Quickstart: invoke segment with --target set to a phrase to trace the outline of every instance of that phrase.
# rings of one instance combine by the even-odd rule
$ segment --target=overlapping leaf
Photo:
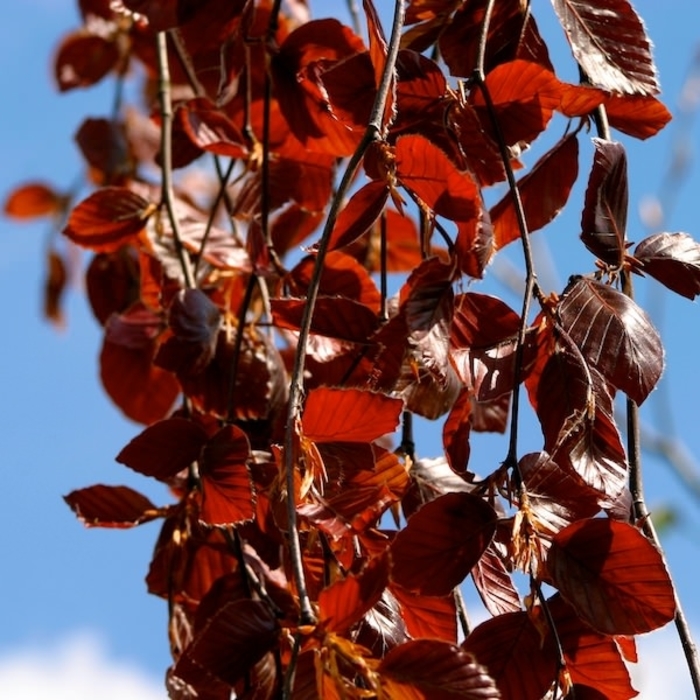
[[[689,235],[685,233],[658,233],[646,238],[637,245],[634,252],[635,259],[642,263],[642,270],[656,279],[674,292],[692,300],[700,293],[700,245]]]

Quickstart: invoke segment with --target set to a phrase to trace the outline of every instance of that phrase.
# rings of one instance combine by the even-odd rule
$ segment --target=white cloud
[[[635,700],[659,700],[663,698],[671,698],[675,700],[694,700],[695,696],[682,649],[674,625],[670,624],[663,629],[638,638],[639,663],[630,667],[634,687],[641,691]]]
[[[162,683],[132,665],[109,658],[104,645],[96,635],[82,632],[47,646],[30,646],[0,654],[0,686],[2,697],[15,700],[113,700],[165,700],[167,694]]]

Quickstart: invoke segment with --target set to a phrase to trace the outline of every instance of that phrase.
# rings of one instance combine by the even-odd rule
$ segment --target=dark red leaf
[[[555,585],[581,618],[596,630],[604,634],[636,635],[656,629],[673,619],[676,608],[673,587],[661,555],[651,542],[637,529],[629,524],[604,518],[578,520],[560,532],[553,540],[547,559],[547,566]]]
[[[244,138],[237,126],[220,110],[206,98],[195,98],[180,105],[176,112],[176,118],[186,134],[198,148],[219,155],[231,158],[247,158],[248,152]]]
[[[501,698],[493,680],[482,666],[470,654],[451,644],[437,640],[420,639],[407,642],[390,650],[381,662],[378,670],[381,675],[389,678],[398,684],[397,693],[390,693],[390,697],[403,697],[401,686],[415,687],[432,700],[452,700],[458,698],[467,698],[471,700],[482,700]]]
[[[105,187],[95,192],[75,207],[71,213],[64,234],[72,241],[81,246],[89,248],[96,252],[114,252],[123,245],[132,241],[144,228],[149,217],[153,213],[152,206],[143,197],[125,188],[119,187]]]
[[[357,622],[372,608],[378,603],[388,583],[389,573],[389,559],[384,555],[371,560],[358,575],[351,574],[337,581],[320,592],[318,601],[321,621],[325,621],[329,630],[341,635],[347,634],[351,627]]]
[[[454,221],[467,221],[476,216],[478,209],[478,196],[475,183],[468,173],[459,170],[446,154],[421,135],[407,135],[397,139],[395,151],[397,176],[402,184],[414,193],[423,202],[438,215]]]
[[[557,308],[562,326],[590,364],[600,372],[607,381],[624,392],[637,403],[641,404],[656,384],[663,370],[664,354],[660,338],[647,315],[634,301],[607,285],[585,278],[574,278],[565,291]]]
[[[644,239],[635,248],[634,257],[642,263],[642,270],[656,279],[674,292],[692,300],[700,293],[700,245],[692,237],[685,233],[658,233]]]
[[[628,0],[553,0],[553,5],[567,36],[575,58],[594,85],[615,93],[654,95],[659,92],[657,73],[651,54],[651,46],[642,21]]]
[[[389,191],[386,185],[381,182],[372,181],[364,186],[354,194],[340,213],[337,219],[328,245],[330,251],[349,245],[369,230],[372,225],[380,216],[389,195]]]
[[[84,158],[91,168],[90,174],[93,180],[102,185],[108,185],[121,184],[126,176],[132,175],[134,164],[129,149],[123,124],[112,120],[101,118],[89,118],[84,120],[75,136],[76,141]]]
[[[615,266],[621,265],[624,255],[628,205],[627,161],[623,146],[616,142],[594,139],[594,144],[596,149],[594,163],[589,178],[581,224],[582,231],[581,238],[588,249],[606,263]]]
[[[519,180],[518,188],[528,230],[531,233],[542,228],[554,219],[567,202],[569,194],[578,174],[578,142],[576,133],[572,133],[560,141],[539,160],[528,174]],[[491,208],[490,215],[494,236],[494,245],[497,250],[521,237],[512,195],[508,192],[501,201]]]
[[[514,585],[510,573],[506,568],[502,557],[498,553],[492,543],[486,550],[472,570],[471,575],[478,593],[487,610],[494,616],[520,611],[522,607],[520,596]]]
[[[41,182],[30,182],[17,187],[11,191],[4,203],[4,213],[8,216],[19,219],[32,219],[37,217],[54,215],[60,213],[65,205],[65,198],[58,193],[52,186]]]
[[[207,439],[206,431],[198,424],[188,419],[176,417],[160,421],[149,426],[123,448],[115,460],[142,474],[162,480],[167,480],[188,467],[193,462],[198,459]]]
[[[100,324],[105,325],[112,314],[119,314],[124,312],[138,300],[139,294],[139,267],[136,253],[133,248],[127,248],[111,254],[101,253],[94,256],[88,266],[85,277],[88,299],[94,315]]]
[[[442,437],[443,445],[450,466],[455,472],[462,473],[467,469],[470,453],[470,443],[472,404],[472,399],[467,390],[463,390],[458,399],[453,406],[443,425]]]
[[[63,92],[76,88],[83,88],[91,86],[98,82],[117,66],[120,56],[117,42],[111,38],[105,38],[82,29],[65,35],[58,49],[54,61],[54,71],[59,90]]]
[[[144,496],[131,488],[123,486],[96,485],[70,492],[64,499],[80,520],[88,527],[128,528],[152,520],[160,515],[157,508]]]
[[[318,443],[329,442],[371,442],[395,430],[399,423],[404,404],[401,400],[377,393],[355,389],[335,389],[322,387],[310,391],[306,401],[302,418],[302,429],[305,437]]]
[[[202,453],[200,469],[203,494],[200,518],[204,523],[217,526],[234,525],[253,519],[255,512],[254,507],[255,503],[248,463],[252,458],[248,438],[240,428],[233,426],[228,426],[223,428],[208,441]]]
[[[523,611],[503,614],[483,622],[474,629],[462,645],[465,650],[473,654],[488,670],[489,675],[495,680],[503,700],[541,700],[557,676],[557,656],[551,643],[543,645],[540,633],[530,619],[527,613]]]
[[[397,534],[390,548],[393,564],[392,579],[401,586],[425,595],[446,595],[460,584],[484,552],[495,532],[496,513],[482,498],[469,493],[449,493],[429,502],[409,518],[407,526]]]

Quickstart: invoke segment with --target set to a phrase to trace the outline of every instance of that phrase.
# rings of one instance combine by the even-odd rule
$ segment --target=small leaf
[[[373,181],[365,185],[352,196],[337,218],[328,246],[329,251],[347,246],[368,231],[381,214],[389,195],[389,190],[384,183]]]
[[[62,40],[54,60],[54,71],[59,90],[63,92],[77,88],[85,88],[93,85],[98,82],[117,66],[120,58],[118,44],[114,39],[100,36],[82,29],[68,34]]]
[[[50,185],[40,182],[31,182],[17,187],[11,191],[4,203],[4,213],[8,216],[19,219],[29,219],[61,213],[66,200]]]
[[[506,568],[502,558],[492,543],[484,553],[472,570],[471,575],[478,593],[487,610],[494,616],[520,611],[522,607],[519,595],[513,584],[510,572]]]
[[[96,252],[112,252],[118,250],[124,244],[132,241],[145,226],[148,219],[152,212],[152,208],[148,201],[139,195],[123,187],[105,187],[92,194],[73,209],[64,232],[69,239],[78,245],[89,248]]]
[[[621,265],[625,250],[625,239],[627,222],[628,196],[627,162],[624,147],[619,143],[595,138],[593,141],[596,149],[593,166],[589,178],[581,224],[582,231],[581,238],[587,248],[604,262],[617,267]]]
[[[242,159],[248,157],[248,151],[245,145],[245,139],[236,125],[220,110],[206,98],[195,98],[180,105],[176,112],[176,118],[186,134],[198,148],[225,157]]]
[[[554,8],[565,31],[575,58],[595,86],[617,93],[649,95],[659,93],[657,73],[651,54],[651,46],[642,21],[628,0],[552,0]]]
[[[664,360],[663,348],[659,335],[645,312],[630,299],[609,286],[589,279],[579,278],[573,280],[564,292],[558,307],[558,311],[562,326],[580,349],[586,360],[602,374],[604,378],[617,388],[623,391],[638,404],[641,404],[656,384],[663,370]]]
[[[555,585],[584,621],[600,633],[612,635],[636,635],[657,629],[673,619],[676,608],[673,587],[660,553],[641,532],[629,524],[604,518],[578,520],[560,532],[553,540],[547,559],[547,566]]]
[[[635,249],[634,254],[635,259],[642,263],[642,270],[653,277],[671,290],[689,299],[693,300],[700,292],[700,245],[692,237],[685,233],[659,233],[648,237],[639,243]]]
[[[310,391],[302,414],[302,429],[305,437],[318,443],[331,442],[371,442],[388,433],[392,433],[398,425],[403,408],[403,401],[382,394],[356,389],[337,389],[321,387]]]
[[[393,562],[392,579],[401,586],[424,595],[446,595],[460,584],[484,552],[495,532],[496,515],[492,507],[478,496],[468,493],[448,493],[426,504],[408,519],[407,526],[397,534],[390,548]]]
[[[126,486],[116,486],[97,485],[73,491],[63,498],[81,521],[88,527],[129,528],[160,516],[158,510],[150,500],[138,492]]]
[[[47,267],[44,285],[44,317],[59,327],[64,325],[64,317],[61,303],[68,279],[68,275],[64,260],[55,250],[49,250],[47,257]]]

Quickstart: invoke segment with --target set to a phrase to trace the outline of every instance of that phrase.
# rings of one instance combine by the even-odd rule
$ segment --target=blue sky
[[[114,463],[114,456],[140,429],[122,418],[98,386],[97,365],[100,337],[80,288],[71,290],[67,300],[68,329],[59,333],[40,319],[43,254],[48,234],[47,223],[20,225],[0,219],[0,293],[6,319],[0,373],[0,434],[3,439],[3,503],[0,512],[0,561],[0,686],[8,697],[26,699],[44,696],[47,687],[58,697],[82,698],[98,692],[78,685],[96,668],[96,683],[118,688],[117,677],[137,684],[120,696],[148,700],[159,697],[160,680],[168,663],[165,602],[147,595],[143,581],[159,526],[153,523],[131,531],[86,530],[77,522],[60,497],[73,489],[95,483],[127,484],[143,491],[158,503],[168,499],[164,489]],[[83,117],[107,115],[111,102],[111,84],[59,97],[52,85],[50,57],[60,35],[77,24],[77,13],[70,0],[26,0],[6,5],[0,25],[0,91],[5,97],[0,117],[0,195],[27,179],[43,179],[68,187],[82,167],[71,138]],[[661,332],[667,349],[668,369],[664,381],[677,433],[691,453],[700,457],[698,422],[700,319],[698,304],[666,294]],[[700,503],[689,496],[662,461],[651,455],[645,459],[647,494],[652,509],[671,504],[680,515],[679,525],[663,536],[670,566],[692,624],[700,631],[700,597],[696,595],[700,566]],[[700,45],[700,7],[695,0],[639,0],[635,3],[654,41],[665,103],[675,112],[689,61]],[[630,169],[630,239],[639,240],[646,234],[636,210],[643,197],[658,192],[678,129],[672,124],[657,137],[641,145],[625,137]],[[567,209],[539,239],[538,247],[554,257],[559,281],[550,277],[552,289],[592,263],[577,237],[587,162],[584,148],[582,174]],[[700,144],[700,123],[691,129],[692,160],[665,230],[689,232],[700,241],[700,219],[696,206],[700,183],[697,149]],[[672,636],[663,631],[644,640],[642,662],[646,698],[662,696],[652,688],[655,666],[668,678],[670,668],[680,663],[680,650]],[[535,0],[532,8],[545,35],[555,41],[554,64],[568,64],[559,76],[571,79],[574,71],[548,1]],[[475,446],[472,468],[488,470],[505,456],[505,444],[490,438]],[[422,427],[417,444],[422,456],[436,456],[440,432]],[[638,300],[658,306],[661,287],[639,284]],[[642,412],[647,423],[656,420],[653,394]],[[535,425],[524,440],[535,450],[540,435]],[[680,699],[692,696],[680,688],[663,695]],[[312,4],[318,17],[329,3]],[[376,4],[385,15],[390,3],[379,0]],[[518,266],[519,256],[516,248],[507,255]],[[487,290],[507,294],[495,281]],[[533,165],[535,154],[524,154],[525,163]],[[675,675],[684,683],[682,667]],[[517,309],[517,298],[506,297]]]

